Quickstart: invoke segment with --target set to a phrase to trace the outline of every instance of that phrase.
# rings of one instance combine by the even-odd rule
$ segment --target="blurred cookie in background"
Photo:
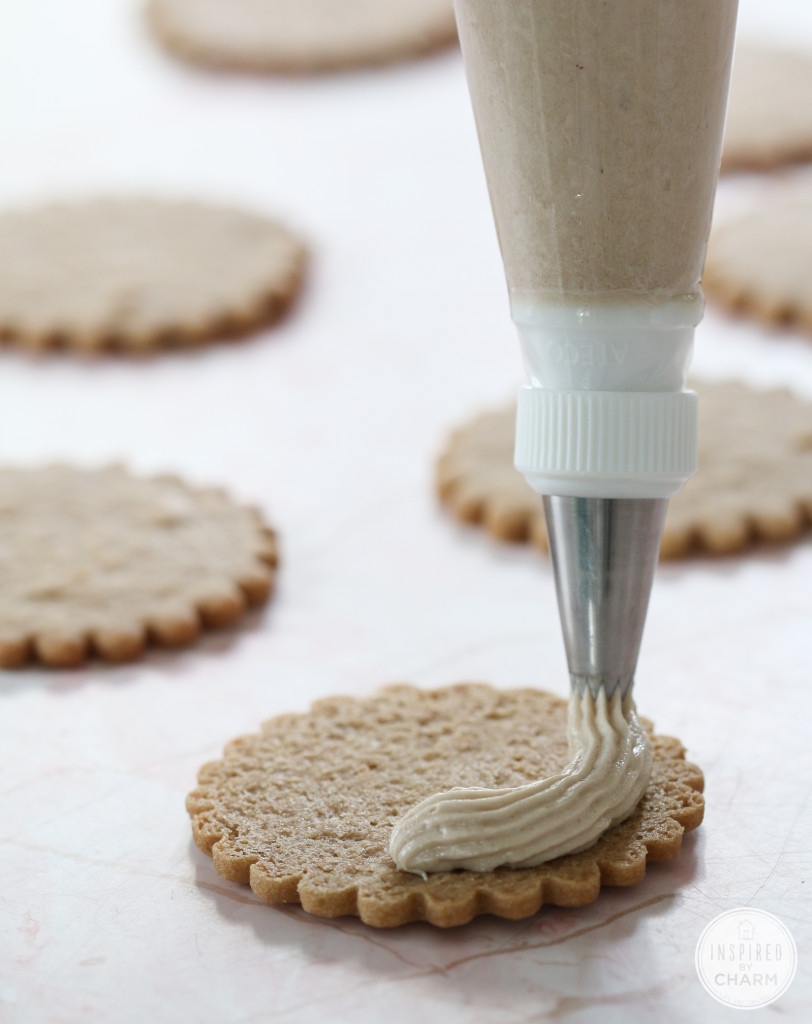
[[[145,353],[164,348],[193,346],[212,339],[241,335],[274,323],[287,311],[303,282],[306,260],[306,246],[287,226],[261,215],[219,205],[140,198],[109,198],[80,202],[52,204],[0,213],[0,339],[26,349],[66,348],[90,353],[108,350]]]
[[[343,70],[416,58],[454,43],[457,38],[452,0],[149,0],[146,10],[148,22],[157,38],[178,57],[196,64],[238,71],[298,74]]]
[[[783,390],[761,391],[736,382],[693,382],[699,395],[699,471],[669,503],[660,552],[662,558],[677,558],[703,554],[725,555],[739,552],[760,542],[786,542],[802,535],[812,521],[812,404]],[[453,432],[437,462],[436,485],[440,499],[460,521],[481,525],[498,539],[513,542],[530,541],[546,552],[547,542],[541,499],[513,466],[515,404],[479,415]]]
[[[766,171],[785,164],[812,160],[812,54],[760,47],[753,44],[743,44],[736,47],[733,67],[721,167],[722,171]]]
[[[770,186],[749,210],[713,226],[711,233],[702,285],[707,297],[733,312],[752,317],[770,326],[789,326],[812,334],[812,187],[801,189],[794,184]]]

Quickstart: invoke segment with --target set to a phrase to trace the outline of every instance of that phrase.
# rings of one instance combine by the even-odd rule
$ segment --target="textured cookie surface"
[[[150,0],[147,10],[150,23],[160,40],[182,58],[206,65],[237,70],[294,73],[316,72],[385,63],[421,55],[457,40],[452,0]]]
[[[91,650],[108,660],[123,661],[138,656],[148,639],[169,646],[189,643],[204,626],[229,626],[251,605],[262,604],[270,594],[276,557],[274,537],[255,510],[234,504],[220,490],[191,488],[174,477],[138,478],[117,466],[91,471],[53,465],[42,469],[0,468],[0,665],[14,668],[33,657],[55,666],[79,665]]]
[[[787,541],[802,533],[812,520],[812,405],[785,391],[758,391],[736,382],[703,382],[695,385],[699,395],[699,472],[669,503],[660,556],[677,557],[703,552],[730,554],[759,541]],[[482,415],[455,431],[438,462],[436,478],[439,497],[462,521],[482,524],[498,539],[513,541],[531,540],[546,551],[547,544],[541,500],[512,465],[516,407],[510,406]]]
[[[763,48],[753,45],[738,45],[734,60],[722,158],[722,171],[751,170],[768,170],[783,164],[812,159],[812,54]]]
[[[796,187],[789,190],[775,188],[762,195],[757,207],[744,214],[715,226],[711,232],[703,281],[706,296],[735,312],[752,316],[771,325],[791,325],[812,334],[812,290],[810,286],[810,267],[812,263],[812,189],[802,194]]]
[[[602,884],[631,885],[643,879],[647,861],[666,860],[679,854],[683,832],[700,825],[704,808],[701,771],[684,760],[684,750],[676,739],[654,736],[654,764],[649,786],[632,817],[607,832],[590,850],[527,869],[500,868],[486,873],[455,871],[422,877],[397,870],[389,855],[389,840],[396,818],[423,798],[452,786],[507,787],[548,776],[567,764],[566,701],[536,690],[499,691],[482,684],[463,684],[429,692],[406,686],[389,687],[368,698],[334,697],[317,702],[308,713],[279,716],[265,723],[260,734],[242,737],[228,744],[224,758],[201,768],[198,788],[186,799],[197,846],[213,856],[217,871],[230,880],[247,883],[259,897],[273,903],[300,903],[307,912],[330,917],[351,914],[374,926],[389,927],[420,919],[442,927],[459,925],[484,912],[515,919],[534,914],[543,903],[577,907],[596,899]]]
[[[230,208],[186,202],[166,202],[149,199],[107,199],[10,211],[0,214],[0,336],[23,347],[40,348],[63,346],[90,351],[109,349],[145,351],[165,346],[192,345],[210,338],[239,334],[271,323],[283,313],[299,288],[304,268],[305,248],[286,227],[263,217]]]

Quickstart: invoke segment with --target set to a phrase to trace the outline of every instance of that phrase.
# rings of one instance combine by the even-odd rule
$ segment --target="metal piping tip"
[[[565,497],[544,495],[543,502],[561,620],[572,687],[581,695],[588,688],[595,698],[602,686],[610,697],[619,687],[624,697],[633,684],[668,500]]]

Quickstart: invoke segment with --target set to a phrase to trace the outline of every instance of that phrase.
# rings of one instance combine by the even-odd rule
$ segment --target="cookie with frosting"
[[[439,871],[423,876],[396,868],[389,849],[393,830],[407,812],[425,798],[454,786],[497,788],[517,786],[556,774],[568,764],[567,701],[538,690],[501,691],[486,685],[464,684],[436,690],[422,690],[406,685],[390,687],[366,698],[334,697],[317,701],[307,713],[282,715],[265,722],[259,732],[229,742],[222,759],[202,766],[197,787],[186,799],[196,845],[213,858],[215,869],[225,878],[250,885],[256,895],[270,903],[300,903],[307,912],[326,917],[356,915],[369,925],[386,928],[422,919],[440,927],[460,925],[483,913],[516,919],[534,914],[542,905],[578,906],[594,901],[603,885],[633,885],[644,879],[647,863],[678,856],[684,832],[698,827],[703,818],[702,772],[685,759],[679,740],[651,734],[652,760],[648,785],[633,812],[581,853],[560,856],[534,867]]]

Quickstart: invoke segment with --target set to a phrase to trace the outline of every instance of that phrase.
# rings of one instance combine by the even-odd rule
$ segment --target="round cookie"
[[[699,394],[699,471],[670,502],[661,545],[662,558],[676,558],[698,553],[731,554],[760,541],[788,541],[801,534],[812,519],[812,406],[784,390],[758,391],[736,382],[703,382],[695,386]],[[481,415],[454,432],[437,464],[436,481],[439,498],[463,521],[482,525],[497,538],[508,541],[530,540],[546,551],[547,545],[541,499],[512,465],[515,405]]]
[[[812,189],[805,194],[795,187],[789,190],[776,188],[766,192],[755,207],[747,213],[719,224],[711,231],[702,285],[707,297],[733,312],[746,314],[773,326],[790,325],[812,334],[812,290],[809,283],[809,268],[812,263]]]
[[[240,71],[298,73],[333,71],[368,65],[378,65],[416,57],[452,43],[457,39],[452,0],[150,0],[147,9],[148,19],[157,37],[178,56],[194,63]]]
[[[721,164],[721,172],[750,170],[765,171],[790,163],[809,160],[812,156],[812,55],[745,44],[736,47]]]
[[[368,698],[333,697],[315,703],[309,713],[282,715],[263,724],[261,734],[242,737],[228,744],[223,759],[203,766],[198,787],[186,798],[196,844],[213,857],[216,870],[230,880],[247,883],[260,898],[272,903],[300,903],[307,912],[326,917],[354,914],[372,926],[390,927],[421,919],[442,927],[460,925],[485,912],[512,919],[533,915],[544,903],[578,907],[597,898],[602,884],[629,885],[642,881],[647,863],[677,856],[684,832],[700,825],[704,811],[702,771],[684,760],[684,749],[676,739],[653,736],[654,760],[649,787],[633,815],[610,830],[589,850],[526,869],[499,868],[490,872],[454,871],[422,877],[397,870],[389,855],[389,840],[396,818],[423,798],[452,786],[509,787],[552,774],[567,764],[566,701],[537,690],[499,691],[485,685],[465,684],[432,691],[403,685],[387,688]]]
[[[286,310],[301,285],[305,261],[305,247],[285,226],[264,217],[223,206],[141,199],[100,199],[8,211],[0,214],[0,338],[29,349],[64,347],[91,352],[108,349],[144,352],[162,347],[195,345],[207,339],[241,334],[274,322]]]
[[[236,505],[220,490],[191,488],[172,475],[139,479],[117,465],[92,471],[62,465],[38,469],[0,468],[0,652],[0,667],[18,667],[34,657],[51,666],[72,666],[82,663],[90,651],[116,663],[138,657],[148,640],[170,647],[190,643],[203,627],[221,627],[233,624],[249,607],[264,604],[271,592],[276,561],[275,537],[254,509]]]

